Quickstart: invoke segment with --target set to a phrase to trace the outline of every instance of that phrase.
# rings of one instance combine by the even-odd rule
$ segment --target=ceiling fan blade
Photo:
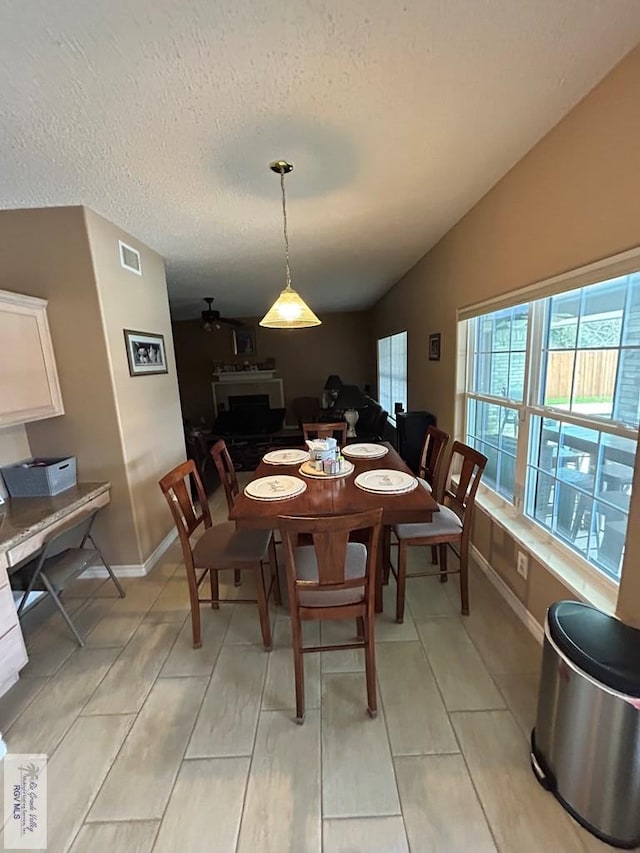
[[[212,304],[216,299],[213,297],[207,297],[203,299],[207,304],[207,308],[201,312],[201,321],[206,327],[217,326],[222,323],[233,326],[241,327],[245,324],[241,321],[231,318],[222,317],[217,309],[212,309]],[[211,330],[207,327],[207,331]]]

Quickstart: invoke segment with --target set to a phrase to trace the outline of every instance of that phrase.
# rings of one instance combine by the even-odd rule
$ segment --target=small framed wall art
[[[251,327],[239,327],[233,329],[233,351],[235,355],[247,355],[256,356],[256,351],[255,330]]]
[[[168,373],[163,335],[124,329],[124,335],[130,376],[135,376]]]
[[[429,334],[429,360],[433,360],[435,361],[440,360],[441,344],[441,333]]]

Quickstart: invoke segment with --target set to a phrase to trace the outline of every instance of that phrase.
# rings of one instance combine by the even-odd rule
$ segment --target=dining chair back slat
[[[303,423],[303,435],[305,440],[318,439],[322,439],[332,437],[336,437],[340,448],[346,444],[348,425],[345,421],[335,421],[337,422],[317,423]]]
[[[445,451],[450,437],[448,433],[434,426],[429,426],[426,431],[419,467],[419,474],[430,486],[436,498],[438,497],[441,469],[446,457]]]
[[[348,540],[348,533],[340,532],[333,533],[329,532],[313,533],[312,539],[317,561],[319,579],[317,584],[297,581],[308,587],[310,586],[320,589],[348,583],[345,578],[345,565]]]
[[[477,490],[487,459],[484,455],[475,449],[459,441],[455,441],[452,446],[449,461],[448,485],[444,493],[442,501],[443,505],[452,509],[463,521],[467,510],[474,503]],[[451,476],[459,467],[459,472],[457,484],[452,481]]]

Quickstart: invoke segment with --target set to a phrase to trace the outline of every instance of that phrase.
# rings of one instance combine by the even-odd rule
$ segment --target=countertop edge
[[[0,523],[0,550],[6,551],[43,529],[60,520],[85,504],[111,489],[111,482],[95,483],[95,488],[78,497],[61,509],[55,510],[43,517],[41,521],[35,522],[7,539],[2,539]],[[7,502],[10,511],[12,501],[20,501],[31,500],[31,498],[10,498]],[[79,486],[90,486],[94,483],[79,483]]]

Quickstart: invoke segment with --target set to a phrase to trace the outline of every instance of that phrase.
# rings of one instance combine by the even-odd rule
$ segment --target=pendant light
[[[319,325],[322,323],[291,285],[285,192],[284,183],[284,176],[293,170],[293,164],[283,160],[271,162],[269,168],[280,176],[282,199],[285,251],[286,286],[270,309],[258,325],[269,328],[282,328],[287,329],[306,328]]]

